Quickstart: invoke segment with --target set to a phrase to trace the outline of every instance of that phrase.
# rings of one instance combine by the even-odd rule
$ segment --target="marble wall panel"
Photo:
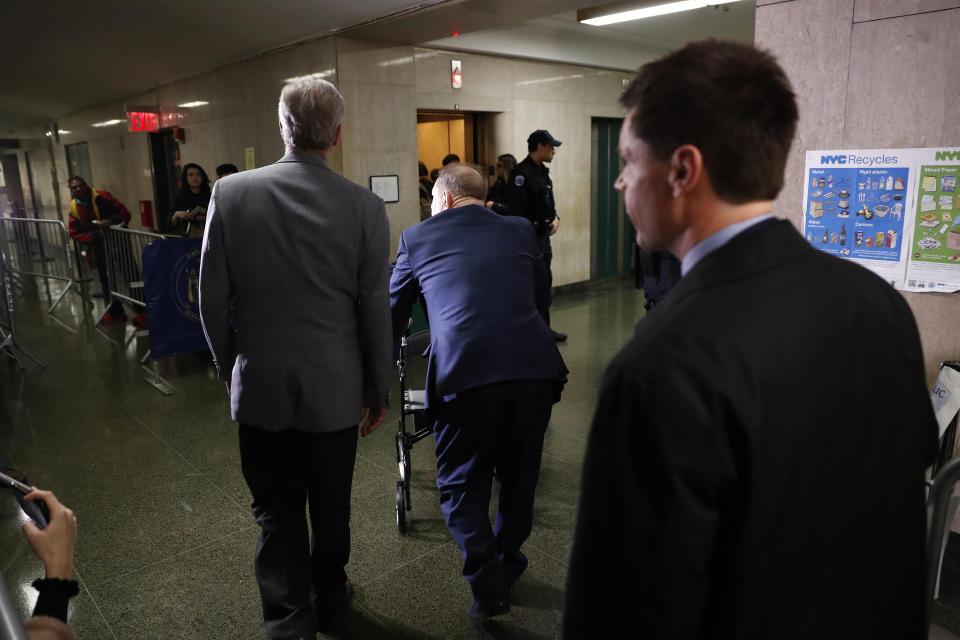
[[[337,68],[341,81],[355,82],[360,81],[374,84],[412,86],[415,84],[414,75],[414,50],[413,46],[364,41],[345,38],[336,38],[337,56]]]
[[[942,10],[960,8],[959,0],[856,0],[853,22],[858,22],[913,15],[928,12],[934,12]]]
[[[551,239],[554,254],[552,266],[554,286],[590,279],[591,228],[591,202],[589,162],[591,127],[591,120],[583,104],[550,100],[546,101],[516,98],[514,107],[514,136],[511,148],[519,150],[514,154],[520,159],[525,155],[527,135],[535,129],[546,128],[563,143],[549,167],[553,181],[557,212],[561,219],[558,231]]]
[[[847,104],[844,147],[909,147],[960,146],[960,127],[954,106],[960,99],[960,91],[941,61],[955,59],[960,53],[960,42],[956,37],[960,24],[960,8],[860,23],[853,25],[853,43],[850,67],[850,93]],[[960,294],[906,293],[906,298],[916,317],[923,345],[928,378],[932,382],[942,360],[958,358],[960,338],[956,329]]]
[[[931,388],[938,374],[941,363],[947,360],[957,360],[960,356],[960,336],[957,329],[957,317],[960,312],[959,293],[946,294],[928,293],[908,293],[903,293],[912,310],[917,323],[923,349],[927,382]]]
[[[598,69],[586,70],[586,89],[583,101],[599,105],[617,105],[624,88],[624,81],[630,82],[635,77],[635,73]]]
[[[851,24],[854,0],[804,0],[760,6],[756,10],[756,45],[774,54],[788,75],[797,96],[800,119],[788,162],[784,187],[774,205],[775,215],[790,220],[799,227],[802,215],[802,175],[806,149],[838,148],[842,143],[844,124],[844,110],[847,97],[846,81],[851,45]]]
[[[413,85],[372,84],[342,80],[340,88],[346,100],[342,141],[342,172],[346,178],[367,187],[371,175],[399,175],[399,202],[386,204],[391,229],[391,255],[395,256],[399,235],[402,230],[419,222],[419,197],[417,147],[416,94]],[[348,77],[341,72],[341,78]]]
[[[417,91],[417,108],[429,110],[491,112],[506,111],[512,108],[512,99],[507,97],[492,95],[465,94],[461,95],[451,94],[446,92],[440,93],[426,93]]]
[[[960,9],[854,24],[843,144],[847,147],[916,147],[960,145],[960,125],[956,105],[960,99],[960,86],[955,81],[952,67],[945,62],[960,57]]]
[[[592,69],[570,65],[522,60],[513,60],[513,94],[515,98],[522,98],[542,100],[573,101],[583,101],[587,94],[587,74],[594,73]]]
[[[491,104],[490,98],[496,98],[505,101],[512,97],[512,85],[509,81],[512,64],[510,59],[494,56],[418,48],[415,51],[416,62],[415,67],[416,83],[418,94],[423,95],[446,96],[446,103],[460,102],[465,103],[476,102],[481,97],[485,98],[484,103]],[[461,89],[453,89],[451,81],[452,68],[450,63],[454,60],[460,60],[462,65],[463,80]]]

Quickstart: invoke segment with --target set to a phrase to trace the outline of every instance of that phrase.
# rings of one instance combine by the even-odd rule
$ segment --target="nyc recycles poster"
[[[960,148],[931,148],[927,149],[884,149],[807,151],[806,158],[802,229],[807,241],[817,249],[858,263],[876,273],[899,290],[950,292],[960,290],[960,212],[956,196],[956,184],[960,168]]]

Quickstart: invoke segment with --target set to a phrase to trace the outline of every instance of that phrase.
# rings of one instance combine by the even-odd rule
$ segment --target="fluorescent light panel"
[[[97,128],[111,126],[123,123],[125,121],[121,119],[111,119],[113,120],[101,121],[103,122],[94,123],[90,126]]]
[[[605,7],[578,11],[578,21],[594,26],[601,26],[703,8],[709,6],[732,3],[739,0],[681,0],[676,2],[671,2],[635,8],[630,9],[628,4],[609,5]],[[635,7],[638,3],[630,3]]]
[[[192,108],[207,105],[210,103],[207,101],[191,101],[193,102],[188,102],[178,105],[179,108]]]

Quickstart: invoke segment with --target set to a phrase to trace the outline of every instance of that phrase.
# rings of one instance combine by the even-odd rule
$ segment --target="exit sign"
[[[141,111],[127,111],[128,132],[155,132],[159,131],[159,117],[157,112]]]

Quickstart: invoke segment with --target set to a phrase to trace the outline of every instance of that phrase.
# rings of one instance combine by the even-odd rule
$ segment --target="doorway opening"
[[[621,163],[618,152],[618,142],[622,119],[612,118],[593,118],[591,141],[591,227],[593,231],[593,242],[591,248],[591,279],[603,279],[617,277],[630,271],[631,249],[634,237],[633,227],[626,214],[622,195],[612,187],[621,169]]]
[[[487,170],[487,145],[489,126],[489,113],[452,111],[418,110],[417,117],[418,160],[424,163],[428,171],[442,167],[442,159],[449,154],[456,154],[463,162],[477,165]]]
[[[174,138],[172,129],[163,129],[156,133],[150,133],[150,145],[153,169],[153,177],[155,212],[155,224],[158,230],[163,233],[169,233],[172,229],[170,222],[170,206],[174,196],[179,188],[180,164],[180,153],[179,144]]]
[[[21,183],[18,158],[17,154],[0,155],[0,216],[11,217],[26,217],[22,187]]]
[[[417,117],[418,160],[425,166],[430,180],[420,181],[420,220],[424,220],[430,216],[430,203],[431,199],[430,186],[441,168],[443,159],[449,154],[456,154],[462,162],[475,165],[488,182],[494,173],[494,166],[488,160],[496,155],[488,147],[493,132],[492,121],[494,113],[432,110],[418,110]]]
[[[78,143],[65,145],[65,149],[68,168],[68,177],[77,176],[81,177],[89,186],[94,184],[89,154],[89,150],[87,141]]]

